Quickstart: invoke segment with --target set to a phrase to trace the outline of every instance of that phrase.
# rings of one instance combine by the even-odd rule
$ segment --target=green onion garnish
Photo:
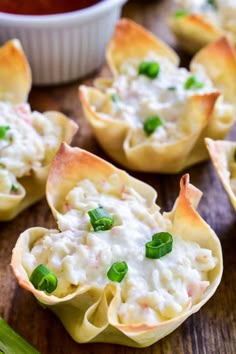
[[[163,123],[159,116],[153,116],[146,119],[143,125],[143,128],[145,132],[147,135],[151,135],[158,127],[163,125]]]
[[[140,63],[138,73],[146,76],[152,79],[156,78],[158,75],[160,70],[160,66],[159,63],[152,61],[149,62],[145,61]]]
[[[94,231],[99,232],[97,231],[101,231],[110,230],[111,229],[114,223],[114,220],[105,209],[101,206],[99,206],[99,207],[93,210],[88,211],[88,214],[90,218],[90,221],[93,227]]]
[[[119,98],[117,94],[116,93],[112,93],[110,97],[111,97],[111,99],[114,103],[118,102]]]
[[[174,16],[175,18],[179,18],[183,17],[188,16],[188,12],[187,12],[183,10],[179,10],[175,12]]]
[[[19,191],[19,187],[16,185],[12,184],[11,188],[11,192],[14,192],[12,193],[17,192]]]
[[[34,286],[36,289],[40,290],[45,291],[48,293],[52,293],[57,287],[58,280],[57,279],[56,275],[52,272],[46,267],[42,264],[41,264],[35,268],[32,273],[30,277],[30,281]]]
[[[171,234],[167,232],[159,232],[161,233],[157,233],[152,236],[152,241],[147,242],[145,246],[146,246],[146,257],[149,258],[156,259],[160,258],[164,256],[172,251],[173,239]]]
[[[186,80],[184,84],[184,88],[188,90],[189,89],[199,89],[204,87],[204,83],[201,82],[197,80],[197,79],[194,75],[192,76],[191,76]]]
[[[24,339],[17,333],[0,317],[0,353],[9,354],[39,354],[39,352],[34,348]]]
[[[122,262],[117,262],[113,264],[110,268],[107,273],[109,280],[116,282],[121,282],[124,277],[128,271],[128,265],[124,261]]]
[[[170,86],[166,89],[169,91],[175,91],[176,89],[176,87],[174,86]]]
[[[11,128],[9,126],[0,126],[0,139],[6,139],[6,135],[7,131]]]
[[[207,4],[215,8],[216,9],[217,8],[215,0],[207,0]]]

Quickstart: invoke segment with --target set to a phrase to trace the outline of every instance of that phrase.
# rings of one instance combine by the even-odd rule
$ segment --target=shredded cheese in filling
[[[103,103],[96,107],[92,107],[105,119],[111,117],[115,119],[125,121],[135,132],[131,145],[139,144],[149,139],[150,142],[165,144],[170,144],[179,140],[189,134],[189,129],[195,129],[186,126],[186,117],[185,113],[186,107],[186,101],[189,97],[194,95],[215,92],[216,90],[204,69],[201,65],[195,65],[194,73],[190,73],[187,69],[176,67],[169,59],[158,56],[151,51],[142,61],[154,61],[160,64],[160,70],[158,76],[153,79],[138,73],[140,59],[131,59],[123,63],[120,74],[115,77],[110,87],[105,89]],[[163,124],[156,129],[153,133],[148,136],[143,129],[143,125],[146,119],[153,116],[159,116]],[[199,82],[203,84],[203,88],[185,88],[186,81],[193,75]],[[232,109],[229,104],[224,103],[222,99],[217,108],[221,113]]]
[[[39,112],[31,112],[29,105],[24,103],[23,104],[15,105],[0,101],[0,128],[8,127],[4,136],[0,138],[0,173],[1,177],[0,188],[0,193],[10,194],[12,184],[19,186],[17,179],[30,174],[32,169],[41,167],[45,158],[56,150],[61,132],[61,128],[53,124],[49,119]]]
[[[203,14],[207,19],[215,25],[218,26],[224,30],[231,32],[233,41],[236,43],[236,20],[235,22],[236,14],[236,4],[235,0],[214,0],[213,4],[206,0],[176,0],[176,2],[181,8],[185,10],[189,13]]]
[[[117,174],[113,174],[106,181],[102,180],[95,185],[88,179],[83,180],[67,194],[58,222],[61,233],[55,233],[49,232],[31,245],[31,249],[23,256],[23,264],[29,276],[38,264],[43,264],[56,274],[59,283],[53,294],[59,297],[63,297],[72,292],[79,286],[90,285],[103,289],[110,281],[107,276],[107,272],[113,263],[125,261],[128,266],[128,272],[121,283],[116,283],[121,291],[121,303],[118,313],[120,323],[145,323],[154,324],[176,316],[200,300],[205,290],[209,285],[208,272],[215,267],[217,261],[209,249],[201,248],[199,244],[181,239],[181,235],[173,235],[173,251],[159,259],[150,259],[145,257],[145,243],[151,240],[153,234],[162,231],[171,231],[171,222],[162,215],[158,209],[151,212],[150,207],[144,197],[131,187],[124,185]],[[98,207],[101,204],[109,213],[115,221],[113,228],[107,231],[93,232],[87,211]]]

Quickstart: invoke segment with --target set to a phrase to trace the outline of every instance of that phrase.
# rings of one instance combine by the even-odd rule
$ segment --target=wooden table
[[[236,234],[236,223],[235,214],[217,177],[210,162],[205,162],[188,169],[191,177],[191,182],[204,192],[199,211],[202,216],[213,228],[221,240],[224,258],[224,272],[221,284],[212,299],[197,313],[192,316],[180,327],[167,337],[150,347],[143,349],[137,349],[109,344],[87,344],[81,345],[74,342],[67,333],[60,322],[49,310],[41,308],[31,294],[20,288],[12,274],[10,267],[11,252],[20,233],[31,226],[56,227],[45,199],[19,215],[14,221],[0,224],[0,282],[1,286],[0,301],[0,313],[12,327],[31,343],[43,354],[102,354],[106,353],[115,354],[136,354],[140,353],[151,354],[183,353],[188,354],[236,354]],[[80,104],[77,98],[77,88],[80,83],[91,83],[93,76],[85,80],[53,88],[33,88],[30,97],[32,108],[40,111],[51,110],[60,110],[79,123],[80,129],[73,142],[74,146],[79,146],[108,159],[100,149],[95,140],[91,130],[83,116]],[[130,17],[148,28],[158,35],[175,48],[175,40],[165,24],[165,16],[171,8],[171,1],[144,1],[130,1],[124,8],[124,16]],[[170,210],[178,193],[180,175],[165,175],[138,173],[129,173],[151,185],[159,192],[158,203],[164,210]],[[231,133],[231,138],[236,138],[236,128]],[[185,63],[189,60],[181,54]]]

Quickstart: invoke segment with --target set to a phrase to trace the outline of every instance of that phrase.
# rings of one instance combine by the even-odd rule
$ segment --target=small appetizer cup
[[[84,9],[72,12],[49,15],[19,15],[0,12],[0,40],[2,43],[13,38],[18,38],[21,42],[25,52],[28,58],[32,69],[33,83],[39,85],[47,85],[65,83],[77,79],[90,73],[99,68],[104,59],[104,49],[113,31],[116,22],[120,15],[121,9],[126,0],[103,0],[94,5]]]
[[[199,2],[199,6],[195,1],[195,5],[197,8],[197,12],[193,5],[191,8],[191,1],[186,2],[187,6],[183,6],[178,10],[169,18],[168,22],[180,45],[183,49],[192,54],[196,52],[211,42],[216,40],[223,36],[225,36],[231,41],[232,45],[236,46],[236,26],[235,22],[236,6],[231,3],[225,6],[223,1],[218,9],[215,3],[206,2],[205,6]]]
[[[0,156],[0,169],[1,179],[0,183],[1,187],[0,194],[0,221],[10,220],[23,210],[42,198],[45,194],[45,186],[50,164],[51,161],[62,141],[70,143],[78,128],[74,122],[61,113],[54,111],[44,112],[44,119],[55,126],[55,139],[58,141],[54,147],[48,146],[45,151],[45,155],[41,164],[31,168],[29,173],[16,179],[17,187],[12,184],[13,188],[10,192],[4,190],[3,182],[8,178],[7,173],[7,169],[1,162],[1,153]],[[27,118],[27,114],[32,114],[28,111],[28,107],[25,102],[28,96],[29,91],[31,87],[31,73],[29,65],[19,41],[15,39],[8,42],[0,48],[0,101],[18,108],[22,119],[30,123]],[[5,124],[0,128],[3,128],[7,125]],[[3,146],[2,149],[4,149],[8,146]],[[4,137],[2,137],[1,141],[4,141]],[[20,162],[16,158],[16,163]]]
[[[97,79],[94,83],[95,87],[80,86],[79,95],[86,117],[99,143],[106,153],[123,166],[132,170],[147,172],[176,173],[187,167],[209,158],[203,138],[207,136],[215,139],[223,139],[229,131],[234,121],[236,89],[235,83],[236,73],[236,52],[226,38],[222,38],[202,49],[192,60],[190,66],[190,72],[183,68],[178,68],[179,59],[174,51],[143,28],[128,19],[122,19],[117,25],[113,36],[107,48],[106,57],[114,77]],[[148,73],[144,67],[147,63],[154,73]]]
[[[217,174],[223,186],[234,209],[236,210],[236,142],[230,141],[223,141],[219,140],[215,141],[207,137],[205,140],[208,151],[214,167]]]
[[[222,273],[222,256],[220,243],[214,232],[195,210],[203,193],[189,183],[189,176],[185,175],[181,178],[179,196],[171,212],[161,214],[159,206],[155,204],[157,194],[153,188],[87,151],[62,144],[52,163],[47,183],[46,193],[48,202],[61,230],[49,230],[39,227],[30,228],[20,235],[13,251],[11,266],[20,285],[34,295],[40,303],[51,309],[58,316],[73,339],[79,343],[92,342],[111,342],[136,347],[146,347],[170,333],[192,314],[200,309],[214,293],[221,279]],[[177,263],[175,268],[181,269],[184,277],[187,272],[179,253],[175,253],[177,237],[186,245],[194,246],[201,254],[201,267],[207,264],[208,270],[202,276],[204,280],[198,288],[190,275],[188,290],[180,291],[181,297],[185,298],[185,304],[181,311],[172,312],[170,303],[165,304],[165,315],[157,315],[158,311],[153,304],[153,298],[146,294],[142,285],[150,276],[149,267],[143,280],[139,273],[145,273],[145,268],[151,266],[154,273],[160,263],[165,268],[166,286],[173,285],[172,295],[165,289],[168,299],[177,291],[174,274],[172,279],[168,265],[168,256]],[[144,255],[144,240],[148,240],[154,224],[163,231],[167,231],[173,235],[173,249],[165,252],[161,259],[151,259]],[[92,230],[88,216],[91,205],[97,205],[100,199],[107,210],[112,216],[114,224],[110,229]],[[128,254],[126,268],[127,273],[123,280],[114,278],[109,274],[107,266],[113,260],[109,250],[122,260]],[[40,288],[32,267],[47,269],[52,278],[50,289]],[[135,312],[134,303],[126,304],[126,296],[137,296],[141,304],[136,301],[135,305],[141,310]],[[80,268],[72,258],[78,255],[80,260],[86,258],[85,266]],[[63,280],[63,276],[70,278],[75,270],[77,279],[68,284]],[[155,315],[155,321],[142,316],[149,310]],[[129,221],[127,217],[127,209],[132,210],[136,220]],[[159,285],[152,285],[165,273],[161,273],[151,280],[151,288]],[[43,249],[51,237],[56,237],[49,249]],[[192,253],[190,257],[194,263],[199,261],[198,256]],[[93,281],[83,277],[84,272],[93,277]],[[128,310],[120,314],[120,309],[128,304]],[[137,268],[139,280],[131,278],[136,271]],[[127,321],[123,321],[128,312],[132,317]],[[206,248],[208,256],[202,254],[202,248]],[[72,189],[76,194],[75,199],[71,193]],[[75,250],[78,245],[82,252]],[[178,250],[185,253],[184,247]],[[122,212],[125,219],[119,217]],[[141,240],[145,232],[147,237]],[[54,252],[52,258],[48,252]],[[44,263],[50,261],[52,266]],[[138,233],[138,225],[142,228]],[[37,260],[37,255],[43,259]],[[209,266],[213,260],[214,265]],[[109,218],[108,214],[102,214]],[[67,233],[68,239],[64,238]],[[135,321],[132,316],[136,316]]]

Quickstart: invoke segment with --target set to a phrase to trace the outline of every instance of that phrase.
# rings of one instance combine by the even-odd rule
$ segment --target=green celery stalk
[[[1,316],[0,317],[0,353],[9,354],[40,354],[36,349],[32,347],[29,343],[18,334],[3,320]]]

